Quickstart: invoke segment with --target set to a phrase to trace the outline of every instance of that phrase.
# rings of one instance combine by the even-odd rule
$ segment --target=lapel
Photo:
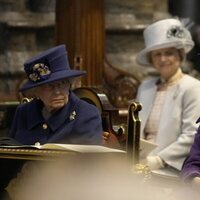
[[[73,131],[73,126],[76,121],[77,119],[78,121],[78,113],[76,113],[76,117],[75,115],[74,118],[69,117],[73,114],[74,111],[77,112],[77,108],[79,104],[79,101],[80,99],[74,95],[72,91],[70,94],[69,102],[68,103],[60,115],[58,114],[60,116],[57,116],[58,118],[51,119],[52,125],[51,123],[51,127],[54,133],[51,136],[48,140],[49,144],[51,142],[59,141],[59,142],[65,138],[68,138],[71,133],[72,135]],[[56,117],[55,115],[54,117]],[[59,121],[60,120],[62,121]]]
[[[48,119],[47,123],[50,127],[53,132],[55,132],[63,123],[68,122],[72,120],[70,116],[75,112],[75,108],[78,101],[78,100],[73,93],[70,93],[69,98],[69,100],[67,104],[60,110],[53,115]]]
[[[143,90],[140,100],[140,101],[142,105],[142,109],[140,113],[141,123],[141,132],[142,134],[146,123],[152,107],[156,93],[157,87],[154,81],[153,83],[150,83],[153,85],[149,85],[148,88],[144,88],[144,92]]]
[[[28,109],[27,114],[28,112],[27,116],[28,120],[27,119],[28,126],[28,130],[30,130],[36,126],[42,123],[44,123],[44,118],[42,117],[41,110],[43,106],[43,103],[39,100],[35,99],[33,100],[29,103],[27,103]]]

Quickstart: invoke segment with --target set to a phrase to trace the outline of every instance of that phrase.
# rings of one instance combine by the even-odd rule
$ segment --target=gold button
[[[47,129],[48,128],[47,124],[43,124],[42,127],[43,129]]]

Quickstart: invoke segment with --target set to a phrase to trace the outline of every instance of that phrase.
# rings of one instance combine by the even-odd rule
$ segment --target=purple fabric
[[[181,178],[186,181],[188,180],[188,181],[192,179],[193,177],[198,176],[200,177],[200,128],[199,126],[197,133],[195,137],[194,142],[191,148],[189,155],[184,162],[181,173]],[[199,118],[197,122],[199,122],[200,118]]]

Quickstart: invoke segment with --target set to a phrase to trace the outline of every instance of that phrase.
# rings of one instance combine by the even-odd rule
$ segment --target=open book
[[[77,152],[84,153],[95,153],[108,152],[113,153],[111,152],[125,153],[125,151],[117,149],[110,148],[98,145],[87,145],[69,144],[51,143],[47,143],[43,145],[36,145],[38,144],[32,145],[21,145],[13,142],[9,143],[6,141],[7,142],[2,142],[2,144],[0,144],[0,148],[26,148],[30,149],[30,148],[34,149],[53,150],[61,150]],[[146,156],[158,146],[156,144],[148,141],[144,139],[140,138],[140,157],[141,159],[146,158]]]
[[[0,148],[31,148],[35,149],[50,150],[62,150],[75,152],[84,153],[125,153],[125,151],[117,149],[110,148],[98,145],[86,145],[68,144],[51,143],[47,143],[43,145],[28,145],[10,146],[6,146],[4,145],[0,146]]]
[[[157,146],[158,145],[147,140],[140,138],[140,159],[145,159]]]

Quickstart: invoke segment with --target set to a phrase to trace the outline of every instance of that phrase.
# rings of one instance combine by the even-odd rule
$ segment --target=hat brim
[[[137,64],[138,63],[142,65],[147,66],[153,65],[149,62],[148,55],[151,51],[160,49],[173,47],[177,49],[184,49],[185,53],[187,53],[192,49],[194,45],[193,41],[175,42],[173,40],[173,42],[161,44],[155,45],[151,47],[146,48],[139,52],[137,56],[136,57]]]
[[[62,71],[58,71],[51,74],[48,79],[44,80],[40,82],[34,82],[29,80],[25,83],[23,85],[19,90],[21,92],[25,91],[26,90],[34,88],[42,85],[66,78],[67,79],[72,79],[77,77],[82,76],[86,74],[86,71],[76,70],[66,70]]]

